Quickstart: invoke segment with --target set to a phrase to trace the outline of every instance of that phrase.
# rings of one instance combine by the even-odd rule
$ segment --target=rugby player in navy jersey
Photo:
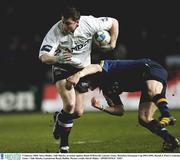
[[[89,78],[89,86],[92,90],[98,87],[102,90],[103,94],[106,99],[109,106],[105,108],[100,103],[94,96],[91,101],[93,106],[98,109],[102,110],[108,113],[115,115],[123,115],[124,110],[122,102],[119,95],[123,92],[128,92],[141,91],[141,95],[140,99],[138,115],[139,124],[151,131],[153,133],[159,136],[164,140],[163,147],[164,151],[173,151],[179,148],[180,144],[179,140],[170,134],[166,128],[169,125],[175,125],[176,120],[170,113],[168,105],[168,101],[166,97],[166,91],[168,74],[166,70],[162,66],[156,62],[146,58],[145,59],[133,60],[105,60],[98,64],[91,64],[67,79],[66,88],[70,90],[75,86],[82,77],[87,77],[87,81]],[[157,108],[158,108],[161,114],[159,121],[153,118],[153,116]]]

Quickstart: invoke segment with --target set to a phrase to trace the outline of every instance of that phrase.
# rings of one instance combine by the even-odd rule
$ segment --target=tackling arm
[[[101,102],[95,99],[97,98],[94,97],[91,99],[91,103],[93,107],[103,111],[109,114],[117,116],[122,116],[124,112],[123,105],[117,104],[119,105],[114,104],[109,98],[109,101],[111,101],[111,103],[108,102],[108,105],[110,106],[105,107],[99,103]],[[105,97],[107,101],[108,101],[107,98],[108,97]]]
[[[71,76],[67,78],[66,87],[66,89],[70,90],[74,84],[74,87],[79,81],[79,79],[85,76],[97,73],[98,72],[102,72],[102,68],[101,65],[97,64],[91,64],[89,65],[80,71]]]

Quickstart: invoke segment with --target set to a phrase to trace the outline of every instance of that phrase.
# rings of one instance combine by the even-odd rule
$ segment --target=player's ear
[[[79,20],[76,20],[77,26],[79,26]]]

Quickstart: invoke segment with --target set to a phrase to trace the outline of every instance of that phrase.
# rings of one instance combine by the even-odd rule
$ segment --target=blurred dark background
[[[40,85],[46,81],[47,81],[47,70],[50,67],[41,63],[38,58],[39,50],[42,41],[45,35],[48,31],[56,22],[60,20],[60,12],[64,4],[69,3],[78,6],[82,15],[94,15],[95,17],[104,16],[116,17],[119,21],[120,27],[120,31],[118,43],[121,47],[126,59],[131,58],[135,59],[143,57],[148,57],[158,61],[165,66],[165,58],[169,55],[176,55],[180,54],[180,1],[164,1],[160,0],[142,1],[119,0],[101,1],[103,0],[96,1],[78,0],[70,1],[60,0],[44,1],[40,0],[22,1],[12,1],[8,0],[6,1],[1,1],[0,10],[1,21],[0,30],[1,34],[0,41],[0,71],[1,75],[0,82],[1,88],[11,84],[20,85]]]

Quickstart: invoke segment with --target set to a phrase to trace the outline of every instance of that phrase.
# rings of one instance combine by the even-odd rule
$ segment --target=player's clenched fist
[[[94,96],[91,100],[91,105],[96,108],[102,110],[103,110],[103,106],[100,104],[100,100],[99,102]]]

